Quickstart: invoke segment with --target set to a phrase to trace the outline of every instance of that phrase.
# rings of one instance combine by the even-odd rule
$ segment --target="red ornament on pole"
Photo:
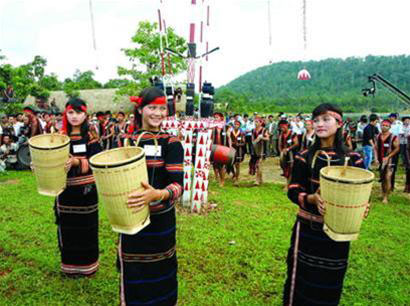
[[[297,76],[299,80],[309,80],[311,79],[311,75],[310,74],[306,69],[301,69],[303,70],[299,71],[298,76]]]

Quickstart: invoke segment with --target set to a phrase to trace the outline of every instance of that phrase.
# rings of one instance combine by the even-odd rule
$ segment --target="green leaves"
[[[246,105],[240,104],[238,110],[246,108],[259,111],[309,112],[320,103],[327,102],[339,104],[345,112],[359,112],[372,110],[376,112],[384,112],[397,111],[406,106],[399,103],[391,103],[399,100],[396,96],[380,86],[377,91],[375,97],[364,97],[361,93],[361,89],[370,86],[366,78],[373,73],[379,73],[405,92],[410,93],[410,56],[369,56],[365,58],[329,59],[319,61],[297,62],[282,62],[258,68],[239,77],[217,90],[217,97],[221,89],[229,90],[235,94],[247,96]],[[301,81],[296,78],[299,69],[307,67],[313,78],[308,81]]]
[[[160,56],[160,36],[157,30],[159,24],[146,21],[139,22],[135,35],[130,39],[137,45],[133,48],[124,48],[122,50],[129,60],[131,67],[118,67],[118,75],[133,80],[121,87],[116,94],[136,95],[144,88],[150,86],[149,79],[154,76],[158,76],[162,75],[162,66]],[[167,33],[168,47],[182,54],[187,50],[185,39],[177,35],[172,28],[168,28]],[[167,73],[177,74],[185,70],[187,67],[185,60],[181,58],[173,56],[169,57],[170,65],[168,63],[168,55],[164,54],[165,60],[165,64]],[[166,47],[166,41],[164,36],[161,46]]]

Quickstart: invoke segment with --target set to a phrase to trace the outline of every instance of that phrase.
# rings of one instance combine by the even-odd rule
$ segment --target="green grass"
[[[250,187],[249,177],[245,176],[240,187],[233,187],[230,180],[222,190],[211,182],[209,202],[218,204],[217,209],[209,209],[200,215],[192,215],[182,209],[178,209],[178,222],[177,245],[179,264],[179,305],[281,305],[282,290],[286,272],[285,260],[297,207],[290,202],[282,190],[282,184],[265,183],[262,187]],[[28,172],[11,172],[0,177],[0,305],[118,305],[118,276],[115,267],[117,235],[112,232],[102,208],[100,212],[100,268],[95,277],[88,279],[68,279],[61,276],[59,270],[60,262],[52,207],[54,199],[36,194],[34,176]],[[359,240],[352,243],[349,265],[341,305],[410,305],[410,204],[409,197],[400,192],[394,193],[388,206],[378,202],[380,186],[376,183],[372,211],[363,225]]]

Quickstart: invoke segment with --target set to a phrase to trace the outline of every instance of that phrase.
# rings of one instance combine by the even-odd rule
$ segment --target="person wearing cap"
[[[393,177],[397,167],[394,166],[394,161],[398,159],[393,158],[398,154],[400,149],[398,137],[390,132],[391,126],[391,120],[383,120],[381,124],[382,133],[377,136],[376,145],[376,160],[379,164],[380,179],[382,186],[382,202],[388,204],[388,197],[393,188]]]
[[[101,151],[97,134],[88,124],[87,115],[87,105],[82,99],[72,98],[66,103],[61,133],[70,137],[70,157],[66,164],[67,176],[67,186],[61,194],[57,196],[54,207],[56,219],[58,242],[61,258],[61,270],[64,275],[70,277],[87,277],[93,275],[99,268],[98,213],[98,197],[94,177],[89,162],[90,158]]]
[[[176,226],[175,205],[182,193],[183,177],[183,165],[184,153],[182,145],[179,139],[161,130],[161,123],[167,118],[168,112],[167,101],[163,91],[154,87],[143,90],[138,97],[131,97],[130,100],[135,103],[135,115],[137,130],[134,140],[140,139],[139,146],[144,148],[146,159],[148,175],[148,180],[141,183],[144,191],[136,191],[129,194],[127,205],[135,213],[148,206],[150,211],[150,224],[134,235],[120,234],[118,247],[120,274],[120,305],[177,305],[178,289],[177,272],[178,268],[176,252]]]
[[[349,166],[364,168],[363,161],[360,154],[348,150],[343,144],[342,132],[343,118],[342,110],[337,106],[328,103],[317,106],[312,112],[313,126],[316,136],[315,141],[309,149],[295,155],[295,161],[288,189],[288,198],[299,207],[296,220],[293,228],[290,246],[287,257],[287,278],[284,286],[283,305],[338,305],[341,297],[345,275],[348,265],[350,242],[340,242],[332,240],[323,230],[326,206],[320,194],[320,170],[328,165],[328,157],[331,165],[343,165],[347,157]],[[368,208],[364,216],[368,214]]]

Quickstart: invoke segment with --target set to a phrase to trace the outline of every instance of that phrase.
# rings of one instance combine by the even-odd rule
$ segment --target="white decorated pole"
[[[209,120],[207,123],[207,130],[208,136],[206,148],[205,165],[204,173],[203,190],[203,204],[206,204],[208,201],[208,194],[209,180],[209,176],[211,169],[211,165],[210,158],[212,146],[212,129],[209,128]]]
[[[191,203],[192,179],[192,160],[193,134],[193,130],[190,121],[186,121],[182,123],[182,128],[184,139],[183,143],[184,149],[184,177],[183,186],[184,190],[182,202],[184,207],[190,207]]]
[[[196,148],[195,165],[193,181],[193,195],[191,209],[192,212],[200,212],[203,200],[203,186],[206,156],[207,147],[208,133],[203,129],[198,129],[198,133],[197,137]],[[197,125],[198,128],[200,126],[200,122],[196,121]]]

